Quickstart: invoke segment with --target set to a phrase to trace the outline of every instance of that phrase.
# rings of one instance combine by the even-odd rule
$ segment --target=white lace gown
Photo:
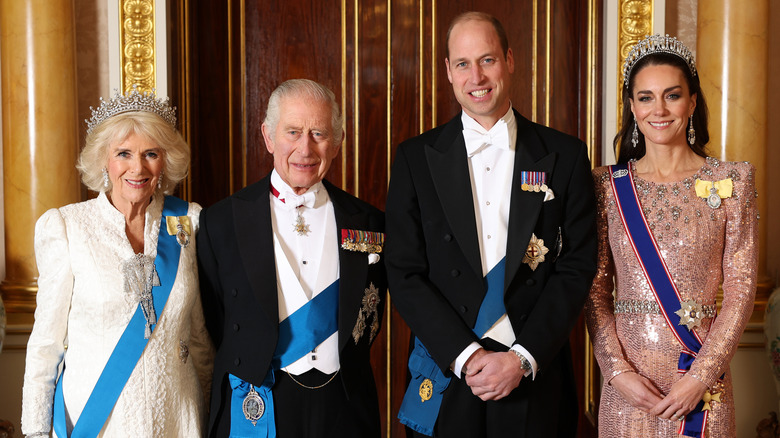
[[[50,432],[56,379],[63,364],[66,370],[63,381],[63,390],[70,431],[81,414],[89,396],[117,342],[138,306],[138,297],[125,291],[122,265],[135,255],[126,234],[124,216],[101,194],[98,198],[48,211],[37,221],[35,232],[35,252],[39,271],[37,303],[34,326],[28,343],[22,405],[22,430],[25,435]],[[206,435],[206,399],[210,385],[213,349],[206,330],[199,296],[195,240],[200,208],[198,204],[190,203],[188,210],[193,232],[188,246],[182,250],[176,279],[165,307],[146,347],[99,436],[108,437],[198,437]],[[144,253],[153,259],[156,255],[163,200],[157,195],[145,212]]]

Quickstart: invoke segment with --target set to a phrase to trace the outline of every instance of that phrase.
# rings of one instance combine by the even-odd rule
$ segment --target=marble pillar
[[[750,161],[756,168],[756,186],[758,193],[760,252],[758,270],[759,282],[753,323],[762,314],[774,281],[766,273],[767,211],[767,136],[768,46],[769,0],[752,0],[747,3],[741,0],[700,0],[698,4],[697,61],[703,92],[707,98],[710,114],[709,131],[710,135],[709,152],[720,159],[735,161]]]
[[[74,167],[78,152],[78,139],[74,15],[73,0],[0,0],[0,64],[2,68],[3,177],[4,187],[6,277],[0,288],[9,316],[28,313],[34,311],[37,273],[33,247],[34,225],[39,216],[48,209],[79,201],[80,195],[79,175]]]

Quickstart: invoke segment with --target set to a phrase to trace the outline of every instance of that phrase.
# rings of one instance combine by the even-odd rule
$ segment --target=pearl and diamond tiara
[[[175,129],[176,123],[175,107],[171,107],[167,98],[165,99],[156,98],[154,91],[141,93],[138,91],[137,86],[133,86],[133,89],[125,96],[115,90],[115,95],[109,101],[105,101],[101,96],[100,101],[100,105],[97,109],[90,107],[93,116],[87,121],[87,134],[91,133],[94,128],[104,121],[116,115],[129,112],[141,111],[153,113],[159,116]]]
[[[647,36],[633,47],[627,56],[624,63],[622,72],[623,74],[624,87],[628,87],[628,81],[632,70],[636,63],[644,57],[652,54],[663,53],[671,54],[679,57],[686,62],[693,76],[697,75],[695,61],[691,52],[685,45],[674,37],[668,35],[662,36],[659,33],[651,36]]]

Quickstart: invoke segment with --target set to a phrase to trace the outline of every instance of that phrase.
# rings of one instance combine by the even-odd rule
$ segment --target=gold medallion
[[[545,256],[549,250],[544,244],[543,239],[538,239],[533,233],[523,258],[522,262],[528,264],[531,269],[535,270],[541,262],[545,262]]]
[[[721,392],[711,393],[711,391],[706,391],[702,397],[702,401],[704,401],[704,405],[702,411],[712,410],[711,402],[716,402],[721,403]]]
[[[433,387],[432,382],[430,379],[427,378],[420,384],[419,393],[422,402],[430,400],[432,396]]]

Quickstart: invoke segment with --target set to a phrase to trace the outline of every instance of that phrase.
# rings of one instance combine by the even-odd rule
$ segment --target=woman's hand
[[[644,412],[648,412],[662,402],[663,397],[659,390],[654,386],[650,380],[634,372],[625,372],[616,376],[610,381],[610,385],[614,387],[618,392],[628,403]]]
[[[704,393],[707,389],[706,385],[700,381],[690,376],[686,375],[673,384],[669,394],[648,413],[663,419],[668,419],[674,421],[679,421],[694,409],[702,398]]]

